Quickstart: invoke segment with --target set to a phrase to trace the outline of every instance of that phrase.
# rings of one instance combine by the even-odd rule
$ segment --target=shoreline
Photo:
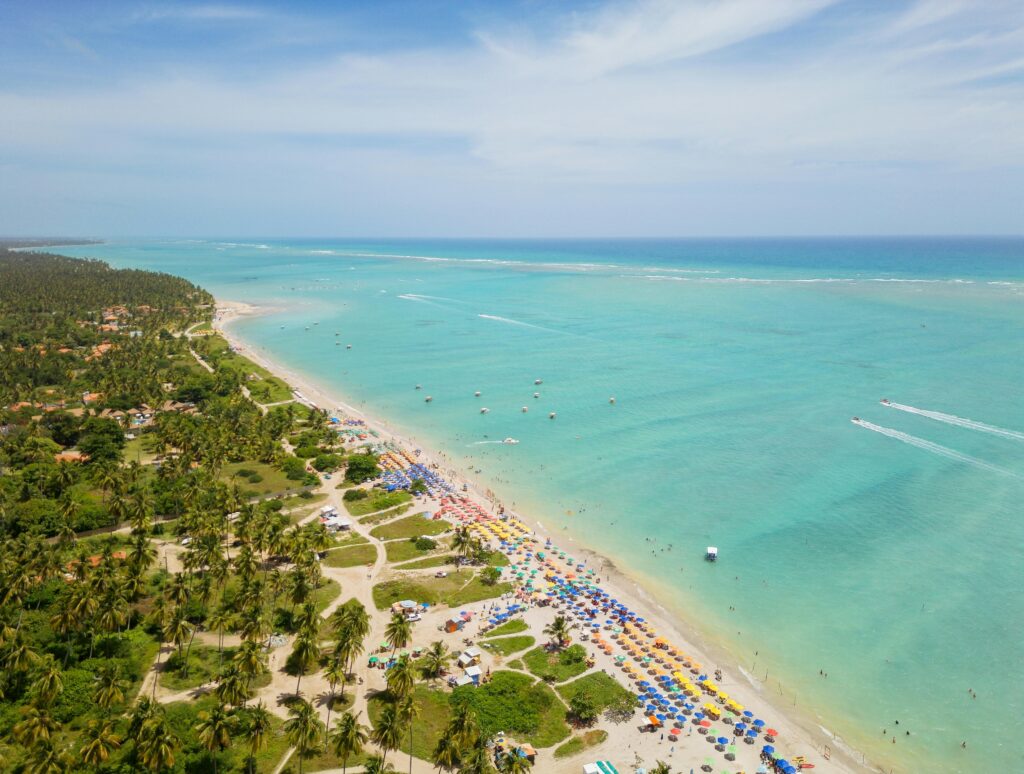
[[[570,542],[590,567],[598,568],[604,587],[615,591],[616,596],[634,609],[643,611],[656,628],[703,663],[719,665],[724,678],[719,683],[744,704],[750,706],[752,699],[776,725],[785,724],[787,730],[776,746],[791,755],[811,755],[811,749],[818,768],[829,771],[844,772],[886,771],[825,727],[815,713],[789,707],[779,700],[787,697],[770,695],[763,684],[745,670],[737,657],[723,645],[711,641],[688,623],[683,612],[669,610],[650,586],[658,586],[649,579],[641,580],[606,556],[582,544],[572,530],[552,532],[536,518],[513,509],[505,509],[542,539],[549,537],[559,543]],[[243,318],[273,314],[273,307],[217,299],[213,327],[247,357],[286,381],[305,402],[330,411],[335,410],[362,420],[379,434],[381,441],[392,441],[402,447],[420,449],[425,461],[436,464],[455,484],[466,484],[472,497],[495,513],[499,500],[487,485],[467,472],[435,446],[395,431],[391,425],[344,400],[335,389],[322,387],[309,377],[286,368],[269,357],[255,345],[230,330],[231,324]],[[826,748],[831,755],[827,760],[822,757]]]

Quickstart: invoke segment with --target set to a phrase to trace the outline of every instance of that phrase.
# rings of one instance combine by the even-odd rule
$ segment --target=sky
[[[1024,3],[1019,0],[506,0],[327,2],[148,2],[3,0],[0,17],[0,235],[181,236],[582,237],[954,234],[1024,233]]]

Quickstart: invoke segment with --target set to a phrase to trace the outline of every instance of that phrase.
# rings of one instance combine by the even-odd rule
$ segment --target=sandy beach
[[[659,634],[701,662],[709,673],[720,669],[721,679],[715,681],[725,692],[782,732],[774,746],[788,758],[802,756],[819,770],[841,772],[884,770],[865,762],[861,753],[850,749],[838,738],[831,735],[813,718],[788,705],[784,698],[771,694],[763,684],[752,678],[657,601],[653,592],[609,559],[576,543],[571,547],[575,556],[583,556],[588,567],[596,570],[601,586],[633,610],[641,612]],[[457,469],[448,456],[412,438],[400,435],[379,418],[373,417],[344,400],[337,388],[324,389],[269,358],[256,344],[240,338],[232,329],[231,323],[243,317],[267,313],[271,310],[239,302],[219,301],[214,325],[232,345],[254,361],[285,379],[306,402],[331,412],[362,419],[384,439],[405,448],[421,450],[421,459],[436,465],[454,483],[467,485],[471,498],[494,514],[499,504],[484,483]],[[587,751],[586,760],[606,758],[622,762],[636,754],[650,767],[655,759],[665,760],[676,770],[698,770],[708,750],[684,736],[670,751],[670,743],[657,733],[638,733],[634,722],[612,726],[607,741]],[[549,538],[564,548],[570,541],[565,534],[548,534],[535,514],[507,511],[533,531],[540,542]],[[749,773],[757,769],[760,745],[742,746],[734,767]],[[582,769],[582,755],[561,762],[545,756],[539,771],[576,772]],[[609,667],[609,672],[628,687],[634,688]],[[531,610],[530,615],[541,615],[541,610]]]

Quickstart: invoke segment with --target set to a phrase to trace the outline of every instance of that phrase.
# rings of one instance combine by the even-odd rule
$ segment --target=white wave
[[[645,280],[708,283],[743,283],[768,285],[773,284],[852,284],[868,282],[885,283],[976,285],[973,280],[966,280],[957,278],[949,279],[902,278],[840,277],[778,278],[692,276],[673,276],[666,274],[619,274],[620,278]]]
[[[469,444],[467,446],[485,445],[496,444],[503,444],[503,441],[495,440],[489,440],[487,441],[480,441]]]
[[[1024,432],[1011,430],[946,413],[923,409],[893,402],[881,404],[891,408],[917,415],[955,426],[1024,442]]]
[[[981,460],[921,438],[890,428],[880,426],[865,420],[856,419],[853,424],[921,449],[949,459],[1000,474],[1018,477],[1015,473]]]

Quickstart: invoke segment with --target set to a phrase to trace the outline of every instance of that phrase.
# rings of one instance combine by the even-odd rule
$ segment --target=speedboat
[[[557,415],[556,416],[556,412],[550,412],[549,415],[549,419],[555,419]]]
[[[432,396],[426,396],[425,401],[427,403],[432,402]]]
[[[535,392],[533,395],[533,396],[535,399],[540,397],[540,393],[539,392]]]
[[[859,423],[861,421],[859,417],[855,416],[853,418],[852,416],[851,422],[855,423]]]
[[[616,402],[616,401],[615,397],[611,397],[609,400],[610,405],[611,404],[615,404]]]
[[[489,408],[483,407],[485,408],[481,408],[480,411],[481,414],[485,414],[489,413]]]
[[[535,385],[539,385],[542,384],[542,379],[535,379],[534,383]]]
[[[718,548],[713,546],[708,546],[706,550],[705,559],[710,562],[714,562],[717,561],[718,555]]]
[[[519,440],[510,437],[506,437],[502,442],[503,444],[510,445],[514,445],[519,443]]]
[[[347,344],[346,347],[346,349],[352,349],[352,344]]]
[[[522,410],[523,413],[527,413],[528,412],[528,408],[527,406],[523,406],[521,410]]]
[[[481,393],[480,391],[476,391],[474,394],[475,397],[480,397]]]
[[[890,405],[890,401],[886,398],[882,398],[880,401],[881,404],[886,405]]]
[[[420,390],[421,389],[421,385],[419,384],[418,383],[415,387],[416,390]]]

